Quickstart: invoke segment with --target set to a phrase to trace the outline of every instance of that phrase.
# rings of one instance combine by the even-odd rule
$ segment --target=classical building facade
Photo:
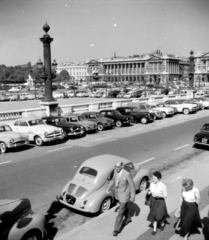
[[[209,53],[199,52],[194,57],[195,69],[194,76],[194,80],[196,83],[209,82]]]
[[[123,57],[103,58],[104,59],[86,61],[87,69],[87,77],[88,81],[100,80],[110,82],[121,82],[125,81],[132,82],[139,82],[156,83],[167,84],[172,81],[176,81],[183,80],[183,78],[187,76],[188,68],[189,64],[189,60],[172,54],[163,54],[158,50],[153,53],[140,56],[135,54],[133,57]]]
[[[62,70],[66,70],[69,74],[74,80],[79,82],[80,80],[84,81],[86,80],[87,72],[87,66],[86,64],[78,63],[71,63],[65,62],[58,65],[56,70],[59,75]]]

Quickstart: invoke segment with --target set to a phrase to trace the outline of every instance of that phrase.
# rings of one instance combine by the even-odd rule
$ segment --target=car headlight
[[[60,131],[62,134],[64,132],[62,128],[61,127]]]
[[[46,132],[44,132],[44,136],[47,137],[48,133]]]
[[[10,139],[9,143],[10,141],[10,144],[14,144],[14,139],[12,139],[14,138]]]
[[[70,131],[73,132],[74,131],[73,128],[70,128]]]

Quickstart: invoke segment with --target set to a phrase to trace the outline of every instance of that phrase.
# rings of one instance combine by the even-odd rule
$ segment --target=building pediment
[[[148,60],[150,61],[161,60],[163,59],[159,56],[155,54],[156,55],[151,55],[149,59]]]
[[[99,64],[99,61],[97,60],[91,60],[87,63],[90,64]]]

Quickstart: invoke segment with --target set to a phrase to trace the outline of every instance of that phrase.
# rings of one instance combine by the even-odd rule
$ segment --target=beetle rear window
[[[97,175],[97,171],[94,169],[88,167],[84,167],[78,172],[81,174],[86,175],[92,178],[95,178]]]

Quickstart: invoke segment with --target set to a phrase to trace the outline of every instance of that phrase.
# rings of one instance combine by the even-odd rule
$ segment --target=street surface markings
[[[180,176],[171,181],[172,182],[173,182],[182,178],[182,176]]]
[[[136,164],[139,165],[140,165],[147,162],[154,160],[156,158],[152,157],[154,158],[151,158],[139,163]]]
[[[162,122],[160,123],[156,124],[159,125],[167,123],[168,122]]]
[[[143,128],[138,128],[140,129],[136,129],[129,131],[132,132],[139,131],[145,129]]]
[[[106,137],[100,138],[93,140],[95,141],[99,141],[104,139],[114,137],[112,136],[108,136]]]
[[[46,152],[48,153],[61,150],[64,149],[72,147],[73,146],[66,146],[68,147],[63,147],[61,148],[48,151]]]
[[[0,165],[5,164],[12,162],[13,161],[8,161],[0,163]]]
[[[191,144],[186,144],[186,145],[179,147],[173,150],[178,150],[188,146]]]

